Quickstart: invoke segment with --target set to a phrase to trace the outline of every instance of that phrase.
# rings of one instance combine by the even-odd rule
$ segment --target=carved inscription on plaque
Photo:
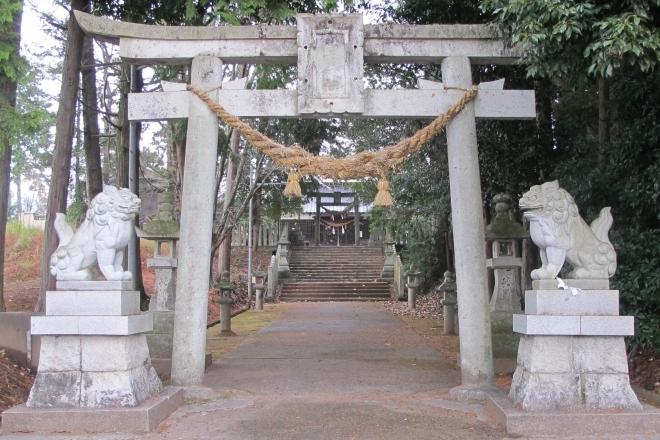
[[[298,15],[298,110],[300,114],[325,113],[360,113],[364,112],[363,89],[363,27],[362,16],[358,14],[327,16]]]

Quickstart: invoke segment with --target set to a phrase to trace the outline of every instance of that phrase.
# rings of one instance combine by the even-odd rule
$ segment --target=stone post
[[[484,398],[483,393],[473,389],[488,388],[493,384],[493,373],[492,350],[487,284],[486,262],[483,233],[484,227],[475,116],[475,105],[473,101],[467,105],[463,111],[447,124],[447,143],[455,259],[460,342],[461,386],[456,388],[451,394],[456,398]],[[467,89],[472,87],[470,60],[466,57],[451,56],[443,59],[441,66],[443,83],[445,88]]]
[[[264,290],[265,290],[266,273],[260,270],[254,271],[252,282],[254,283],[255,295],[255,310],[259,311],[263,311]]]
[[[236,334],[231,331],[231,309],[233,304],[233,300],[231,294],[233,290],[233,286],[229,280],[228,274],[224,274],[219,284],[220,296],[219,302],[220,304],[220,319],[221,329],[220,336],[233,336]]]
[[[415,271],[411,268],[406,277],[407,282],[406,286],[408,290],[408,310],[413,313],[416,309],[416,297],[417,289],[419,285],[419,277],[420,273]]]
[[[276,255],[272,255],[268,269],[267,287],[266,294],[267,298],[274,299],[278,285],[278,276],[277,259]]]
[[[314,243],[316,247],[320,245],[321,226],[320,228],[321,208],[321,195],[320,191],[316,193],[316,211],[315,222],[314,239]]]
[[[443,335],[453,335],[457,333],[456,308],[457,303],[456,298],[456,286],[454,274],[449,271],[445,271],[443,283],[435,289],[443,293],[443,298],[440,303],[443,307]]]
[[[256,298],[255,303],[255,310],[259,311],[263,311],[263,302],[264,290],[265,286],[262,284],[256,284],[255,287],[255,294]]]
[[[191,95],[187,131],[186,168],[183,184],[180,241],[179,251],[180,261],[185,262],[178,270],[176,289],[172,369],[172,383],[180,385],[196,385],[202,382],[205,366],[206,331],[212,232],[215,190],[209,183],[214,181],[217,161],[218,125],[217,116],[198,98]],[[222,77],[222,61],[214,56],[198,56],[192,59],[191,76],[191,83],[203,90],[215,89],[221,85]]]
[[[288,254],[290,243],[288,237],[289,229],[287,224],[285,224],[282,229],[278,245],[277,256],[278,254],[278,277],[284,278],[288,278],[290,274],[290,270],[288,260]]]
[[[395,264],[395,259],[396,255],[395,244],[390,238],[385,243],[385,259],[383,268],[381,272],[381,279],[386,280],[393,280],[394,276]]]
[[[357,192],[354,197],[354,226],[355,244],[356,246],[361,243],[360,232],[360,214],[359,210],[360,204],[358,194],[357,196]]]

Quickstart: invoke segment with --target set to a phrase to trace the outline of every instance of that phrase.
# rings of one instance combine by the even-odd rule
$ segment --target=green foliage
[[[647,231],[634,228],[625,228],[621,231],[614,234],[612,238],[617,245],[619,265],[612,287],[620,290],[623,312],[636,317],[635,335],[633,339],[634,344],[643,347],[660,347],[660,297],[658,293],[660,286],[660,273],[658,269],[658,249],[660,249],[660,229]]]
[[[19,24],[15,20],[20,19],[20,14],[22,3],[17,0],[0,0],[0,87],[3,91],[0,95],[0,136],[2,140],[0,148],[5,148],[5,142],[12,144],[21,123],[21,117],[16,111],[14,103],[15,94],[9,90],[13,88],[6,85],[18,82],[24,73],[26,66],[25,60],[21,56],[18,50],[18,42],[20,38],[16,31]]]
[[[20,37],[14,30],[14,19],[16,15],[20,11],[22,6],[20,0],[0,0],[0,76],[4,76],[13,81],[17,81],[23,72],[25,67],[25,61],[16,50],[16,42]]]
[[[632,66],[645,72],[654,68],[660,58],[660,30],[654,25],[651,9],[658,4],[656,0],[637,0],[625,2],[611,1],[602,2],[590,1],[544,0],[482,0],[481,5],[483,10],[492,14],[494,21],[510,45],[519,47],[522,51],[522,61],[527,67],[528,74],[533,77],[562,78],[569,77],[577,71],[604,77],[612,77],[615,71],[623,67]]]

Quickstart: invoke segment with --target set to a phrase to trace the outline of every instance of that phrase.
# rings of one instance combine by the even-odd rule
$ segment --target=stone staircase
[[[381,248],[361,246],[309,246],[292,248],[289,261],[290,271],[290,278],[284,281],[280,301],[382,301],[390,298],[389,282],[380,279],[380,275],[384,262],[384,257]]]

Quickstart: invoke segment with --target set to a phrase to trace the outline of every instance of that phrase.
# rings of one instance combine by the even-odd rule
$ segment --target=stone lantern
[[[385,255],[385,259],[383,268],[381,272],[381,279],[386,280],[394,280],[395,264],[396,251],[392,224],[390,217],[388,224],[385,229],[384,251]]]
[[[408,308],[412,313],[416,308],[416,297],[417,289],[419,285],[420,272],[413,269],[412,265],[410,269],[406,275],[406,286],[408,290]]]
[[[457,305],[457,292],[454,272],[449,271],[445,271],[444,275],[444,279],[441,285],[437,286],[435,290],[443,293],[443,298],[440,302],[443,307],[443,335],[453,335],[458,333],[457,330],[458,320],[456,319]]]
[[[519,337],[512,328],[513,314],[521,312],[521,271],[522,267],[521,248],[522,240],[528,236],[523,226],[514,220],[510,194],[496,194],[493,200],[495,214],[491,222],[486,228],[486,240],[491,243],[492,257],[487,260],[487,267],[493,270],[494,278],[494,286],[490,303],[492,339],[494,365],[496,372],[512,372],[515,368]]]
[[[285,223],[282,227],[278,244],[277,254],[278,258],[278,277],[283,278],[287,278],[290,276],[289,259],[289,255],[288,255],[290,246],[289,235],[289,229],[288,224]]]
[[[219,300],[220,306],[220,321],[221,329],[220,336],[234,336],[235,334],[231,329],[231,309],[233,302],[232,294],[234,287],[229,278],[229,273],[224,272],[217,286],[220,291],[220,296]]]
[[[174,216],[173,206],[170,194],[165,191],[158,194],[158,213],[153,219],[139,228],[135,227],[138,238],[154,241],[154,253],[152,258],[147,259],[147,267],[155,269],[155,291],[149,303],[149,311],[154,315],[154,327],[152,332],[146,335],[153,365],[156,370],[161,377],[169,377],[171,368],[176,286],[176,279],[178,262],[177,253],[177,244],[179,237],[179,225]]]
[[[256,301],[255,304],[255,310],[262,311],[263,309],[263,305],[266,276],[267,276],[266,272],[258,270],[253,273],[252,280],[255,290]]]

